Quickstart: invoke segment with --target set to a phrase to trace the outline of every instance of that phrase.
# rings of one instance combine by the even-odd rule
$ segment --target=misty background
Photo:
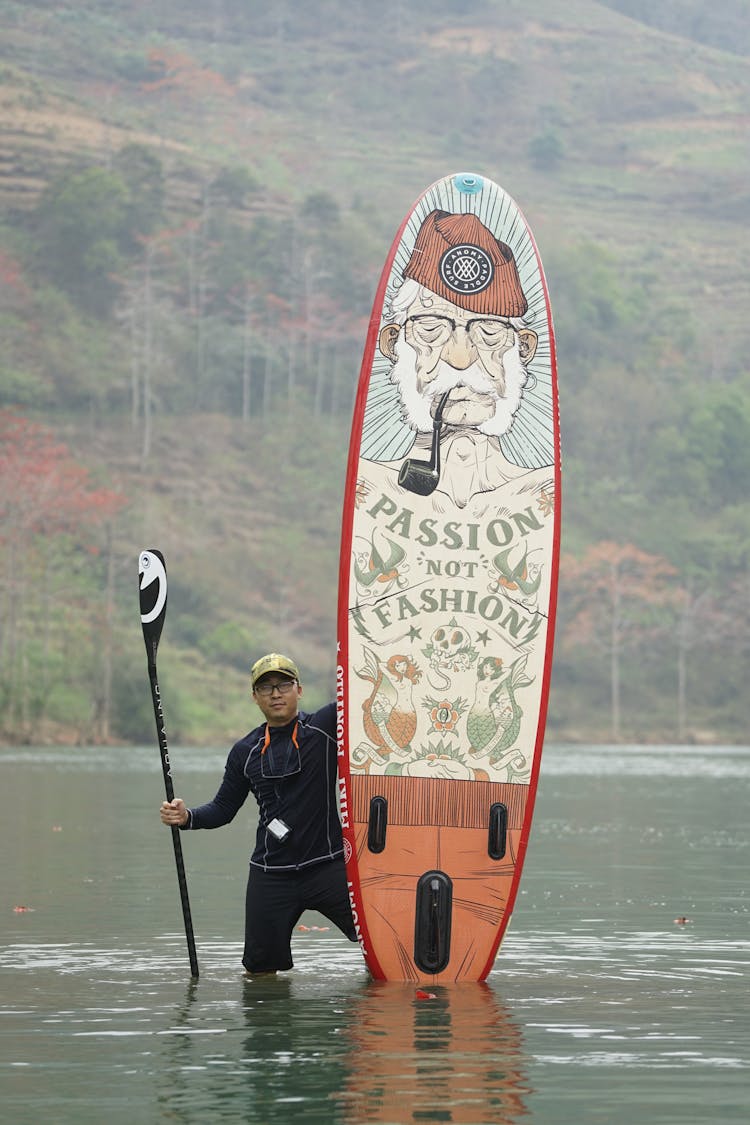
[[[158,660],[170,741],[223,745],[251,726],[247,672],[254,657],[271,648],[293,651],[302,668],[308,706],[333,694],[340,519],[351,414],[373,297],[383,262],[404,215],[429,183],[452,172],[475,171],[501,183],[527,216],[545,266],[557,338],[563,463],[561,579],[548,734],[559,741],[747,742],[750,617],[750,376],[748,371],[750,8],[747,2],[596,0],[383,0],[274,0],[78,0],[74,3],[0,0],[0,735],[4,743],[152,741],[153,721],[138,610],[137,557],[144,546],[163,550],[169,571],[169,607]]]

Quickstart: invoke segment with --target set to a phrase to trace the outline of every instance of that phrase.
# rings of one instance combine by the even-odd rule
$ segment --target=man
[[[357,940],[351,913],[343,855],[343,841],[337,802],[336,707],[332,702],[313,714],[298,710],[302,689],[297,665],[286,656],[273,652],[256,661],[251,670],[252,696],[267,721],[234,744],[226,763],[223,782],[210,802],[188,810],[180,797],[161,805],[160,813],[163,824],[191,830],[216,828],[231,822],[251,791],[259,806],[259,820],[254,851],[251,856],[246,898],[245,944],[242,962],[249,976],[292,968],[291,941],[293,929],[305,909],[317,910],[331,920],[352,942]]]

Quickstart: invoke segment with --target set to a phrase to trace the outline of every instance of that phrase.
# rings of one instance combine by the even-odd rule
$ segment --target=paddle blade
[[[157,549],[141,550],[139,561],[140,610],[144,640],[150,664],[155,664],[157,650],[166,614],[167,598],[167,575],[164,557]]]

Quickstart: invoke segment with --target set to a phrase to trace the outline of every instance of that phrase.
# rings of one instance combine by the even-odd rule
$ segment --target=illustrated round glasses
[[[473,318],[463,323],[446,316],[428,314],[409,316],[405,322],[406,331],[421,345],[434,348],[442,347],[458,329],[462,329],[467,332],[470,342],[478,348],[486,348],[511,347],[514,341],[514,329],[509,322],[494,318]]]
[[[265,697],[271,697],[276,690],[282,695],[288,694],[296,684],[296,680],[287,679],[281,682],[258,684],[255,689],[256,694]]]

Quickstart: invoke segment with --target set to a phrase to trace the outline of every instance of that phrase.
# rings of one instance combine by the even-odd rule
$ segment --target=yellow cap
[[[251,684],[253,691],[257,682],[262,676],[272,672],[280,673],[299,682],[299,672],[296,665],[290,658],[278,653],[269,653],[255,662],[251,669]]]

